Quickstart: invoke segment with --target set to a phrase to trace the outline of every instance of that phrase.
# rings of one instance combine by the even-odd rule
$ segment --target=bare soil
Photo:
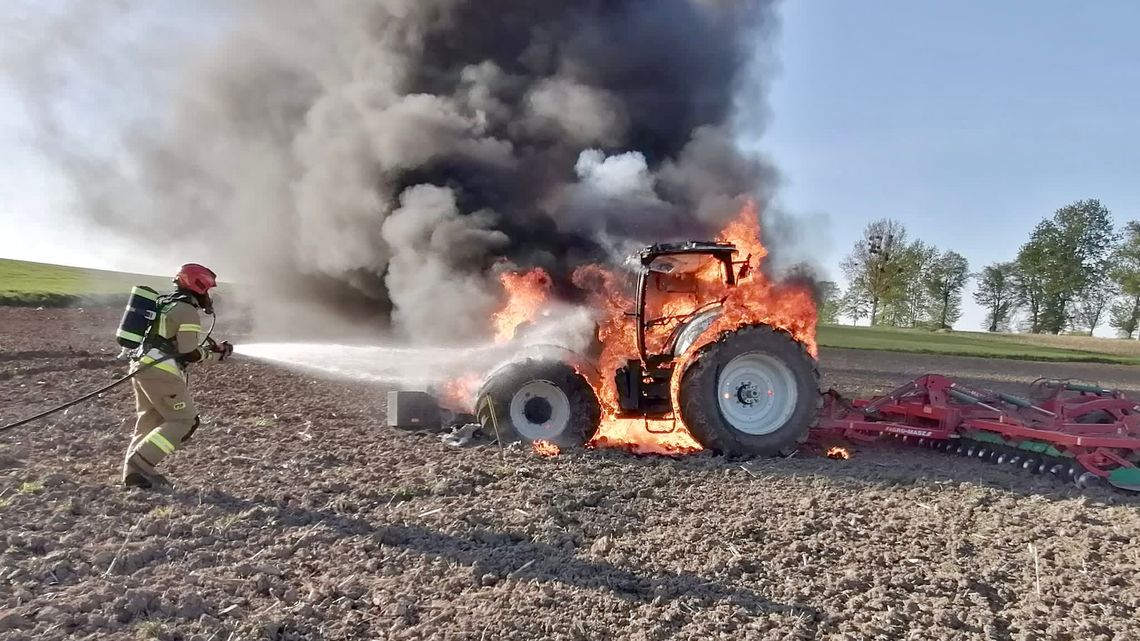
[[[820,356],[824,383],[846,393],[869,395],[886,393],[899,385],[924,374],[942,374],[954,377],[968,384],[1016,394],[1026,394],[1028,385],[1040,378],[1077,379],[1124,391],[1140,399],[1140,367],[1123,365],[1039,362],[999,359],[822,348]]]
[[[237,359],[197,369],[191,381],[206,424],[164,467],[177,486],[164,493],[120,489],[116,477],[132,420],[130,389],[122,389],[33,425],[0,434],[0,639],[42,639],[857,639],[1120,640],[1140,638],[1140,500],[1108,489],[1077,490],[1050,479],[903,446],[856,447],[851,461],[835,461],[805,453],[786,460],[729,461],[706,454],[677,459],[632,456],[612,451],[571,452],[546,460],[527,451],[448,447],[433,436],[392,431],[384,425],[384,390],[357,383],[326,380]],[[0,309],[0,424],[34,413],[112,380],[126,371],[111,340],[117,313],[69,310]],[[883,391],[930,370],[1015,389],[1041,375],[1090,378],[1137,391],[1140,375],[1128,368],[835,351],[821,354],[827,384],[853,395]]]

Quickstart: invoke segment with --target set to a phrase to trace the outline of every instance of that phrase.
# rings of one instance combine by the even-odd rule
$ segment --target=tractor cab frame
[[[653,280],[659,284],[662,277],[691,275],[706,267],[710,259],[721,263],[723,282],[729,286],[735,286],[740,277],[747,275],[748,263],[732,260],[738,249],[732,243],[688,241],[676,243],[665,243],[648,246],[637,254],[638,264],[635,310],[627,314],[634,318],[639,359],[629,359],[614,375],[622,413],[627,416],[659,418],[669,415],[673,410],[670,385],[678,355],[674,349],[685,330],[704,318],[710,323],[719,313],[720,301],[708,304],[683,316],[666,316],[648,318],[648,301]],[[647,338],[650,328],[675,322],[675,329],[661,352],[651,353]]]

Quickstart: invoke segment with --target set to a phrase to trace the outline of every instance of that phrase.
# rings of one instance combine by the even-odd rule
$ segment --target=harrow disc
[[[1084,489],[1097,486],[1101,484],[1101,478],[1090,472],[1083,472],[1074,479],[1075,484],[1080,488]]]

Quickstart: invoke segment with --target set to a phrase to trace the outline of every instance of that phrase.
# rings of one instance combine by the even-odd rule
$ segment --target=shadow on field
[[[776,603],[746,589],[735,588],[689,573],[644,575],[601,561],[584,559],[565,549],[532,541],[520,533],[474,528],[467,536],[457,536],[414,525],[374,524],[366,520],[323,510],[248,500],[220,491],[180,495],[179,500],[191,507],[206,503],[235,514],[254,508],[269,509],[278,520],[270,529],[304,528],[323,522],[341,536],[363,536],[387,547],[403,549],[432,558],[446,559],[471,568],[474,581],[487,574],[500,578],[554,582],[580,588],[609,591],[619,598],[638,603],[675,600],[684,597],[696,599],[706,605],[725,602],[744,609],[753,615],[772,613],[788,614],[809,622],[820,622],[824,617],[820,611],[810,606]]]

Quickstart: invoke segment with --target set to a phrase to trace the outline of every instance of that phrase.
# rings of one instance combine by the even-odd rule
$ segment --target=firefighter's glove
[[[212,343],[210,346],[211,351],[219,355],[219,361],[223,361],[233,353],[233,345],[227,341],[223,341],[222,343]]]

